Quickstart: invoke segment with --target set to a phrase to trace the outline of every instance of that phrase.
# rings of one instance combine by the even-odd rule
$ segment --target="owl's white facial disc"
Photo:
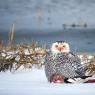
[[[60,53],[69,53],[70,52],[70,48],[68,43],[64,42],[59,43],[57,42],[56,42],[52,44],[51,49],[52,53],[57,53],[55,54]]]

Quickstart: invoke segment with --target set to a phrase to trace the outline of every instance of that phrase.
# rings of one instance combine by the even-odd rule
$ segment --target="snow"
[[[60,84],[48,83],[48,82],[45,75],[44,69],[37,69],[33,68],[30,70],[25,69],[23,70],[19,70],[15,72],[10,73],[9,71],[5,72],[1,72],[0,75],[0,95],[95,95],[95,89],[94,91],[95,84],[81,84],[83,83],[77,84],[79,83],[73,84]]]

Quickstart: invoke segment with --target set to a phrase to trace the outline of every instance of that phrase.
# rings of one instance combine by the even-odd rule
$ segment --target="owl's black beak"
[[[57,49],[61,52],[61,51],[65,49],[62,47],[58,47]]]

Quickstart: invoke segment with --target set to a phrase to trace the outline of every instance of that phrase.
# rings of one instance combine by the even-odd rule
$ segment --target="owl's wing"
[[[72,66],[75,70],[76,73],[80,76],[84,76],[85,74],[83,66],[82,66],[80,58],[75,54],[71,53],[72,55],[71,59],[72,61]]]
[[[56,72],[54,68],[54,60],[52,55],[51,54],[47,54],[45,58],[45,70],[46,76],[48,79],[49,81],[50,79],[50,78],[52,75],[53,74]]]

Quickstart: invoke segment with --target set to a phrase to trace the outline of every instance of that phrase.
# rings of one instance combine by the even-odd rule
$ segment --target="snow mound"
[[[13,73],[8,72],[10,71],[5,72],[1,72],[0,75],[0,95],[95,95],[95,88],[94,90],[95,84],[81,84],[83,83],[79,84],[56,84],[50,83],[52,84],[48,83],[48,82],[45,75],[44,68],[40,69],[36,69],[34,68],[31,70],[27,69],[23,70],[20,71],[20,70]]]

